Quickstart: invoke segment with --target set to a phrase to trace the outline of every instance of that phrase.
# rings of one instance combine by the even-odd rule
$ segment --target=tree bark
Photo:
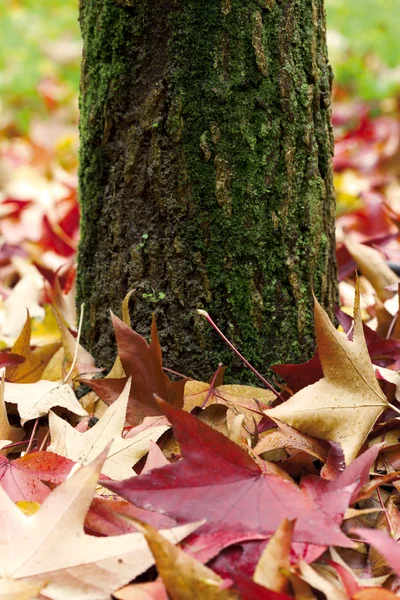
[[[334,229],[334,197],[331,160],[333,149],[330,101],[332,76],[327,56],[324,5],[322,0],[81,0],[80,20],[84,43],[81,84],[80,196],[82,217],[78,278],[78,303],[87,303],[83,341],[102,366],[111,366],[115,351],[108,309],[120,313],[121,301],[129,289],[136,288],[132,308],[132,324],[137,331],[148,336],[152,310],[156,315],[166,365],[186,374],[206,378],[220,362],[237,364],[229,351],[196,312],[196,307],[207,310],[250,362],[265,373],[271,363],[308,360],[314,348],[312,290],[331,316],[337,295]]]

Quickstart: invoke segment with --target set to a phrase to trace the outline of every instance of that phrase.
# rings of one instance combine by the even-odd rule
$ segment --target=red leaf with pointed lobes
[[[353,547],[352,543],[341,531],[337,523],[347,507],[346,501],[338,510],[337,517],[332,523],[332,509],[327,513],[316,502],[305,494],[291,481],[270,473],[255,463],[246,451],[192,415],[178,409],[159,399],[158,404],[174,428],[175,437],[180,444],[183,460],[152,471],[147,475],[143,475],[120,482],[102,482],[106,487],[137,505],[152,510],[157,510],[183,523],[204,518],[208,521],[198,532],[233,531],[261,534],[272,534],[284,518],[297,519],[293,540],[322,545],[338,545]],[[351,491],[337,493],[336,502],[340,494],[349,497]]]
[[[154,394],[164,398],[171,404],[178,407],[183,407],[183,393],[185,381],[171,382],[165,374],[162,368],[161,349],[158,338],[155,318],[153,317],[151,333],[151,342],[149,346],[145,339],[133,330],[116,316],[112,314],[112,318],[118,349],[118,354],[127,377],[119,379],[109,379],[84,381],[108,404],[113,403],[120,395],[129,376],[133,377],[126,418],[130,424],[135,425],[141,423],[146,416],[152,416],[161,414],[158,406],[154,398]]]

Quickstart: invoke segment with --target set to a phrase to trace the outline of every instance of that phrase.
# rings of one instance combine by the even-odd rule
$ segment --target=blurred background
[[[0,0],[0,203],[0,348],[12,343],[25,319],[28,304],[34,328],[33,344],[58,335],[51,313],[46,307],[48,302],[57,298],[71,324],[74,318],[74,258],[77,244],[79,219],[77,200],[78,94],[81,45],[78,21],[77,0]],[[355,267],[343,243],[346,239],[353,239],[380,250],[385,259],[400,263],[398,236],[400,221],[400,0],[326,0],[329,52],[335,76],[333,115],[336,144],[334,163],[337,198],[337,230],[340,277],[344,282]],[[348,303],[346,285],[341,285],[342,303]]]

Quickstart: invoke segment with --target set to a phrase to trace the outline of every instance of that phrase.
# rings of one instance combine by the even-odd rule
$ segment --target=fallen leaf
[[[244,414],[246,427],[252,432],[254,429],[254,423],[258,424],[263,415],[251,411],[250,407],[260,411],[263,407],[268,406],[276,400],[276,395],[265,389],[241,385],[222,385],[215,387],[208,383],[194,380],[190,380],[185,383],[184,394],[184,410],[189,412],[198,407],[202,408],[214,404],[223,404],[227,406],[229,410],[227,416],[228,428],[237,414]]]
[[[329,444],[300,432],[284,423],[277,420],[277,428],[269,430],[260,436],[260,440],[254,449],[255,454],[261,454],[272,450],[292,448],[306,453],[324,462],[326,461],[329,450]]]
[[[6,370],[6,376],[8,381],[16,383],[33,383],[39,380],[47,364],[51,358],[61,346],[60,342],[40,346],[32,350],[30,346],[31,340],[31,320],[28,312],[25,324],[19,336],[13,345],[12,352],[17,354],[25,359],[23,363],[15,366],[9,366]]]
[[[85,381],[107,404],[112,404],[118,397],[122,391],[128,377],[132,376],[132,384],[127,413],[127,421],[132,425],[140,424],[144,417],[149,416],[159,415],[160,411],[154,398],[154,394],[164,398],[173,405],[179,407],[183,406],[183,391],[185,380],[174,382],[170,381],[163,371],[162,366],[161,348],[158,340],[156,324],[153,317],[151,333],[151,342],[149,346],[145,339],[134,331],[116,316],[112,314],[112,319],[118,347],[118,355],[125,373],[127,377],[119,379],[101,379]]]
[[[308,583],[312,587],[324,593],[329,600],[348,600],[348,596],[337,580],[330,578],[326,570],[320,568],[312,567],[303,561],[299,561],[299,565],[302,579]]]
[[[117,600],[169,600],[164,584],[160,581],[148,582],[150,583],[132,584],[128,585],[113,593],[113,597]]]
[[[3,376],[0,383],[0,443],[2,448],[5,445],[4,442],[8,443],[21,441],[24,437],[25,433],[24,429],[11,426],[9,422],[7,413],[4,401],[4,397],[5,381]]]
[[[65,481],[75,463],[70,460],[52,453],[40,452],[27,454],[20,458],[10,461],[6,458],[0,455],[0,485],[7,493],[10,498],[15,502],[23,500],[43,503],[45,499],[50,493],[50,489],[46,483],[51,483],[55,485]]]
[[[276,592],[272,590],[269,590],[253,581],[239,572],[235,576],[235,581],[242,600],[292,600],[290,597],[283,593]]]
[[[350,341],[335,329],[324,311],[316,299],[314,312],[317,346],[325,378],[298,392],[284,403],[265,412],[273,418],[277,419],[309,435],[329,441],[339,442],[342,446],[347,464],[355,458],[378,417],[388,406],[386,398],[379,386],[369,356],[363,332],[359,303],[359,295],[356,293],[354,331],[354,341]]]
[[[21,418],[21,423],[23,424],[30,420],[47,415],[50,410],[54,407],[62,407],[67,409],[73,413],[84,417],[88,414],[83,408],[76,398],[72,388],[66,383],[62,381],[56,382],[45,380],[39,380],[38,382],[22,384],[5,382],[5,401],[17,404],[18,411]]]
[[[346,245],[348,250],[356,263],[358,268],[361,272],[370,282],[376,291],[379,299],[383,301],[393,296],[393,293],[385,289],[387,286],[398,283],[399,278],[387,264],[381,252],[367,245],[352,241],[353,242],[346,241]]]
[[[124,427],[125,419],[131,384],[131,379],[129,378],[121,395],[106,411],[99,421],[91,428],[82,433],[72,427],[69,423],[50,411],[49,416],[49,423],[51,442],[47,450],[69,458],[74,461],[85,464],[97,457],[102,451],[107,443],[112,441],[108,456],[105,461],[103,468],[103,474],[113,479],[121,480],[135,475],[132,468],[149,450],[149,444],[151,440],[155,441],[170,427],[166,425],[150,428],[138,433],[134,437],[124,438],[120,437]]]
[[[285,518],[271,537],[266,546],[257,565],[253,578],[256,583],[276,592],[287,592],[288,582],[287,574],[290,568],[290,554],[294,525],[294,521],[290,521]]]
[[[34,581],[18,581],[10,579],[1,579],[0,600],[36,600],[40,592],[46,584],[40,582],[38,583]]]
[[[224,580],[210,569],[182,550],[173,545],[152,527],[144,522],[135,522],[136,527],[144,534],[155,561],[159,573],[172,600],[227,600],[237,598],[236,594],[229,590],[223,589]]]
[[[86,513],[89,508],[107,450],[88,466],[81,468],[69,479],[54,490],[46,499],[37,513],[28,517],[21,512],[4,491],[0,487],[0,520],[3,524],[0,545],[0,561],[3,579],[23,580],[30,578],[46,584],[44,594],[52,600],[108,600],[111,593],[137,576],[153,564],[151,554],[141,533],[135,533],[106,538],[93,537],[84,534],[83,524]],[[162,532],[171,540],[177,542],[195,529],[197,524]]]
[[[151,472],[122,482],[102,481],[104,486],[139,506],[152,510],[159,510],[183,523],[198,519],[207,518],[207,523],[201,528],[202,532],[225,530],[263,534],[272,534],[284,518],[297,518],[294,539],[308,543],[353,546],[344,535],[337,524],[332,522],[332,515],[326,516],[324,512],[292,482],[287,479],[268,473],[267,463],[256,464],[244,450],[194,416],[159,400],[159,405],[172,425],[184,459]],[[347,509],[340,506],[339,515]],[[309,526],[309,519],[313,519],[313,528]],[[184,493],[185,502],[179,501]]]

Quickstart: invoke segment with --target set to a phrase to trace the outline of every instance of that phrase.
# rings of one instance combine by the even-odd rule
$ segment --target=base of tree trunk
[[[149,0],[81,0],[80,19],[84,42],[81,88],[80,196],[82,215],[78,278],[78,303],[87,303],[83,341],[101,366],[110,367],[116,354],[108,309],[120,314],[122,299],[131,288],[136,290],[131,301],[132,325],[140,333],[148,337],[152,311],[156,313],[165,365],[193,377],[208,378],[221,361],[238,369],[237,361],[205,321],[197,315],[196,308],[206,309],[250,362],[264,373],[272,363],[308,360],[314,348],[312,290],[331,316],[336,298],[336,266],[334,258],[334,198],[331,161],[333,145],[330,117],[331,71],[327,59],[323,0],[161,0],[157,3]]]

